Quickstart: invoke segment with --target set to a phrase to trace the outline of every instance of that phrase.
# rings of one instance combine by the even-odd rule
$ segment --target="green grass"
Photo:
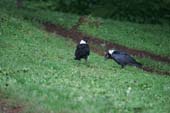
[[[90,25],[90,26],[86,24],[80,26],[79,30],[86,33],[91,35],[96,36],[105,40],[116,43],[121,44],[128,47],[137,49],[144,50],[157,54],[168,56],[170,55],[170,45],[169,47],[170,39],[169,40],[170,32],[170,27],[167,25],[157,25],[141,24],[137,24],[126,22],[122,22],[118,21],[110,20],[99,19],[103,24],[98,28],[95,27]],[[5,12],[14,17],[23,19],[27,20],[31,20],[32,23],[36,24],[37,27],[43,27],[33,19],[37,19],[43,22],[44,21],[48,21],[53,23],[62,25],[65,27],[70,28],[74,25],[75,25],[79,17],[78,15],[68,14],[65,13],[48,11],[39,9],[35,7],[37,5],[30,2],[26,2],[25,6],[27,7],[21,10],[14,7],[14,1],[10,1],[10,0],[4,2],[3,0],[0,3],[2,7],[2,11]],[[164,71],[169,71],[170,67],[170,65],[168,64],[155,61],[148,58],[139,58],[138,56],[137,60],[139,61],[146,66],[147,66]],[[92,21],[94,21],[96,18],[89,16]],[[4,3],[9,4],[7,5],[3,5]]]
[[[70,40],[64,38],[53,34],[49,34],[41,30],[35,25],[29,21],[26,21],[18,17],[13,17],[5,12],[0,12],[1,17],[0,34],[0,92],[5,96],[1,96],[0,99],[7,98],[16,100],[17,104],[24,104],[24,113],[35,113],[39,112],[43,113],[59,113],[63,112],[72,113],[123,113],[141,112],[146,113],[166,113],[170,112],[170,99],[169,95],[170,91],[170,77],[160,76],[156,74],[147,73],[133,67],[127,67],[123,69],[111,60],[105,61],[103,57],[99,56],[92,52],[87,65],[83,60],[80,64],[73,60],[73,54],[76,45]],[[5,87],[7,83],[9,87]]]
[[[86,33],[108,41],[116,43],[132,48],[140,49],[141,50],[145,50],[153,53],[158,54],[165,56],[169,56],[170,54],[170,45],[169,47],[170,39],[170,27],[169,25],[165,25],[143,24],[139,24],[123,21],[117,21],[106,19],[97,18],[102,23],[99,28],[97,28],[92,25],[90,25],[84,24],[80,26],[79,30]],[[25,8],[21,10],[14,7],[14,1],[8,0],[6,1],[2,0],[0,3],[2,7],[2,9],[6,11],[8,13],[13,16],[18,16],[29,19],[38,19],[42,21],[48,21],[53,23],[62,25],[68,28],[70,28],[74,25],[75,25],[78,20],[79,16],[78,15],[65,13],[51,11],[39,9],[40,8],[36,7],[36,2],[30,2],[26,1],[25,4]],[[89,21],[92,20],[92,21],[96,20],[96,18],[89,16],[90,17]],[[7,5],[2,5],[6,3]]]
[[[103,20],[103,24],[98,28],[95,27],[91,27],[90,25],[82,25],[80,28],[80,30],[84,32],[108,41],[116,43],[127,46],[127,47],[134,48],[141,50],[149,51],[153,53],[162,55],[167,56],[169,56],[170,54],[170,45],[169,47],[170,39],[170,26],[166,25],[158,25],[140,24],[135,24],[128,22],[124,22],[109,20]]]
[[[39,9],[35,7],[34,6],[34,5],[27,1],[24,2],[26,7],[22,9],[17,9],[15,6],[15,1],[9,0],[5,0],[7,1],[2,0],[1,2],[0,0],[1,11],[5,12],[9,14],[14,17],[18,17],[19,15],[19,17],[24,19],[33,21],[40,20],[42,22],[46,22],[46,21],[61,25],[67,28],[71,28],[77,21],[79,17],[78,15],[70,14],[59,12],[50,11],[46,10]],[[6,5],[3,4],[8,4]]]
[[[5,97],[16,99],[16,101],[22,104],[26,104],[26,108],[25,112],[71,112],[88,112],[92,113],[107,112],[152,112],[156,113],[165,112],[169,112],[170,97],[169,99],[170,87],[169,78],[147,73],[132,67],[128,67],[122,71],[116,63],[109,61],[104,62],[103,58],[93,53],[90,57],[89,64],[81,63],[79,64],[73,60],[73,56],[75,44],[72,42],[61,37],[46,33],[38,29],[35,24],[27,21],[23,21],[22,15],[29,17],[31,17],[32,12],[26,10],[20,11],[15,10],[12,12],[6,11],[3,14],[1,11],[1,16],[5,21],[1,21],[0,38],[0,91],[4,93]],[[75,23],[63,18],[66,14],[62,16],[57,13],[55,17],[62,17],[62,22],[49,15],[56,12],[50,13],[45,18],[45,13],[38,13],[38,10],[33,16],[40,14],[38,18],[46,20],[47,18],[51,18],[47,21],[55,22],[69,27]],[[169,69],[169,65],[159,64],[147,59],[139,59],[143,62],[148,62],[148,65],[153,65],[160,69],[167,70]],[[132,89],[128,95],[127,91],[130,86]],[[10,84],[6,89],[5,85],[6,83]],[[12,17],[5,13],[11,13]]]

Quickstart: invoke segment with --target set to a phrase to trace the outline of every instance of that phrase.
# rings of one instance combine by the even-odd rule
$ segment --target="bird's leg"
[[[87,63],[88,63],[86,58],[85,61]]]
[[[79,66],[81,61],[82,60],[77,60],[76,63],[77,61],[76,65]]]
[[[88,64],[87,58],[85,58],[85,62],[88,67],[89,67],[89,62]]]
[[[80,65],[81,60],[78,60],[78,65]]]
[[[122,70],[124,67],[124,65],[121,65]]]
[[[85,58],[85,63],[88,64],[87,58]]]
[[[87,65],[87,57],[84,58],[86,63]]]

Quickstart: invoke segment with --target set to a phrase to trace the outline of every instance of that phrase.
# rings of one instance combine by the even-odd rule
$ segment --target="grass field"
[[[106,19],[96,18],[89,16],[90,17],[89,21],[93,21],[97,19],[102,23],[99,27],[99,28],[95,27],[91,24],[85,24],[81,25],[79,30],[105,40],[124,45],[131,48],[135,48],[137,49],[149,51],[153,53],[165,56],[169,56],[170,54],[170,45],[169,47],[170,39],[170,26],[165,24],[159,25],[158,23],[157,25],[153,24],[139,24],[123,21],[117,21]],[[25,8],[21,10],[17,10],[14,6],[14,1],[9,0],[5,1],[8,3],[5,4],[9,4],[9,6],[3,6],[3,2],[0,2],[2,6],[2,9],[7,10],[7,14],[8,13],[14,16],[15,16],[19,15],[25,18],[34,20],[34,18],[43,21],[47,21],[51,22],[55,24],[59,24],[69,28],[76,24],[80,16],[72,14],[64,13],[60,12],[48,11],[36,8],[36,2],[30,3],[32,2],[26,2],[26,8]],[[11,6],[14,9],[16,10],[11,10]],[[131,41],[134,40],[136,41]]]
[[[99,28],[95,27],[93,27],[90,25],[85,24],[80,27],[80,30],[84,32],[112,42],[124,45],[131,48],[135,48],[141,50],[149,51],[153,53],[158,54],[165,56],[169,56],[170,54],[170,45],[169,47],[170,39],[170,29],[169,25],[161,25],[143,24],[139,24],[127,22],[123,22],[110,20],[103,20],[103,21]]]
[[[86,33],[91,35],[96,36],[105,40],[109,40],[111,42],[117,43],[129,47],[137,49],[144,50],[157,54],[159,54],[165,56],[169,56],[170,46],[169,47],[170,39],[169,40],[170,32],[170,27],[167,25],[161,25],[137,24],[126,22],[115,21],[111,20],[107,20],[99,19],[102,23],[100,27],[98,28],[84,24],[80,26],[79,30]],[[25,8],[21,10],[16,9],[14,5],[14,1],[9,0],[4,2],[2,0],[0,3],[2,7],[2,11],[14,17],[29,20],[33,23],[37,25],[39,27],[41,27],[39,23],[37,23],[36,19],[43,21],[41,22],[47,21],[52,22],[52,23],[61,25],[67,28],[70,28],[77,23],[79,17],[78,15],[62,13],[60,12],[55,12],[38,9],[35,6],[37,5],[32,5],[32,3],[26,2],[26,8]],[[140,61],[146,66],[150,67],[164,71],[169,71],[170,69],[170,65],[165,63],[155,61],[148,58],[142,58],[136,57],[138,61]],[[96,18],[88,16],[90,17],[89,22],[90,20],[94,21]],[[5,3],[9,5],[2,5]],[[131,41],[131,40],[135,40],[136,41]]]
[[[47,33],[40,29],[38,24],[33,21],[24,20],[22,16],[17,16],[18,12],[14,10],[12,16],[12,11],[8,11],[4,9],[0,13],[0,100],[6,99],[11,100],[13,104],[18,104],[23,106],[23,113],[90,113],[165,113],[169,113],[170,111],[169,104],[170,106],[170,77],[162,76],[144,72],[134,67],[126,67],[125,69],[121,69],[115,62],[109,60],[105,62],[103,57],[91,52],[88,64],[83,61],[79,63],[73,60],[75,45],[71,40],[52,34]],[[24,15],[27,15],[26,11]],[[68,26],[72,24],[67,24]]]

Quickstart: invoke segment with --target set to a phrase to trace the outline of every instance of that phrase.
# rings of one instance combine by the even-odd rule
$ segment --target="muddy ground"
[[[43,24],[44,28],[46,31],[55,33],[62,36],[66,38],[71,38],[74,42],[78,43],[84,37],[88,37],[88,42],[90,45],[91,50],[98,54],[103,56],[106,49],[115,48],[115,49],[125,51],[130,54],[134,56],[142,57],[146,57],[152,59],[156,61],[163,62],[169,64],[170,64],[170,57],[163,56],[154,54],[146,51],[133,49],[134,48],[129,48],[119,44],[113,43],[100,39],[96,37],[90,36],[81,32],[80,32],[75,28],[68,29],[63,27],[63,26],[58,25],[50,23],[51,22],[44,22]],[[141,69],[148,72],[161,74],[164,75],[170,75],[170,71],[163,71],[151,68],[152,67],[146,67],[144,66],[139,69]]]
[[[23,107],[18,105],[14,105],[16,106],[12,105],[8,104],[11,103],[9,100],[4,99],[2,100],[1,98],[0,103],[0,113],[22,113],[23,109]]]

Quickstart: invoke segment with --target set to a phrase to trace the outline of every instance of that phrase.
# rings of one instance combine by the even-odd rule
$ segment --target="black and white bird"
[[[88,57],[90,54],[90,49],[88,44],[86,40],[81,40],[79,44],[78,43],[75,51],[75,58],[73,59],[78,60],[85,59],[87,62]]]
[[[120,65],[121,65],[122,68],[124,68],[124,66],[129,65],[139,67],[143,66],[142,65],[142,64],[138,62],[133,58],[125,52],[116,50],[107,50],[109,51],[105,52],[105,58],[108,59],[112,59],[117,63]]]

